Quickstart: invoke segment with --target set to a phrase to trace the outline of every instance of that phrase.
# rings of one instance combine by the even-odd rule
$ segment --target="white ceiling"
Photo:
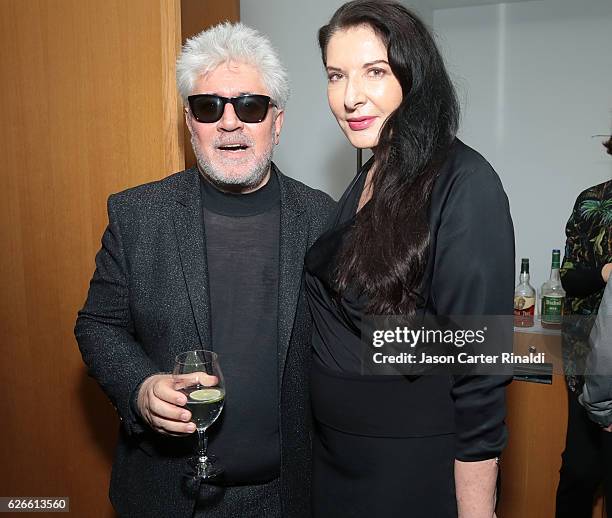
[[[486,5],[508,3],[514,3],[526,1],[531,1],[529,0],[426,0],[432,9],[442,9],[463,7],[472,6]]]

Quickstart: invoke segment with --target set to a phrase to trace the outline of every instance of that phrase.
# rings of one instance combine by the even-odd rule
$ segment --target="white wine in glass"
[[[196,426],[197,430],[206,430],[219,416],[223,408],[225,394],[225,390],[220,388],[211,388],[198,385],[192,387],[179,389],[187,398],[186,408],[191,412],[192,416],[191,420]]]
[[[198,454],[191,462],[195,469],[195,477],[204,480],[214,479],[221,474],[220,468],[215,465],[215,459],[207,455],[207,438],[206,431],[218,418],[223,408],[225,399],[225,385],[219,362],[218,355],[214,352],[206,350],[193,350],[178,355],[175,360],[173,375],[176,389],[185,395],[187,399],[186,407],[192,414],[191,420],[196,426],[198,437]]]

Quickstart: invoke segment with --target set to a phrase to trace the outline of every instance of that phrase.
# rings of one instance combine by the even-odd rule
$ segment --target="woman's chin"
[[[351,135],[347,135],[347,137],[352,146],[358,149],[370,149],[375,147],[378,139],[366,136],[367,135],[359,136]]]
[[[352,146],[358,149],[371,149],[377,146],[378,140],[378,130],[369,127],[368,130],[354,131],[349,128],[342,128],[345,135]]]

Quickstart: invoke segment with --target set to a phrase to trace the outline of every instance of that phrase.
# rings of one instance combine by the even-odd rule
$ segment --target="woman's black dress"
[[[315,517],[409,517],[438,518],[453,517],[457,514],[454,483],[454,460],[477,461],[499,456],[506,442],[504,390],[508,377],[432,375],[418,377],[362,375],[360,328],[367,300],[351,293],[338,298],[332,280],[336,257],[344,235],[353,222],[368,169],[367,163],[342,197],[330,227],[311,248],[305,259],[307,292],[314,320],[311,390],[315,428],[313,452],[313,512]],[[430,209],[431,245],[427,278],[425,284],[434,311],[448,315],[486,314],[511,314],[514,279],[513,233],[506,196],[495,172],[480,155],[457,140],[436,182]]]

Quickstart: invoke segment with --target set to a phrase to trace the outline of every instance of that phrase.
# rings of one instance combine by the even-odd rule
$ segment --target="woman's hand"
[[[496,487],[498,468],[497,459],[489,459],[484,461],[466,462],[455,460],[455,478],[458,518],[488,518],[495,517]]]

